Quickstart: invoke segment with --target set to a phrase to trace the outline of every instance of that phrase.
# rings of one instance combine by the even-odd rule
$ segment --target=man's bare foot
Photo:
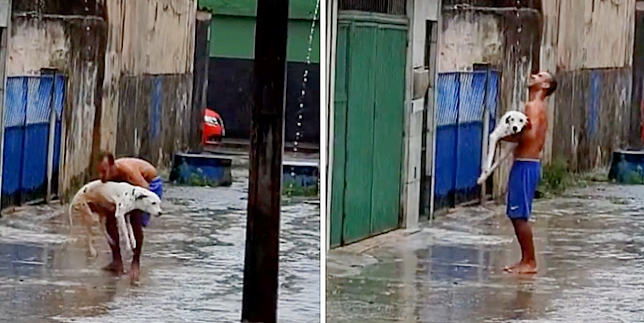
[[[507,267],[506,266],[503,271],[516,274],[535,274],[537,273],[537,269],[536,262],[532,261],[530,262],[520,262],[514,265]]]
[[[136,263],[132,263],[129,273],[130,275],[131,282],[134,282],[138,280],[140,273],[140,264]]]
[[[115,274],[124,274],[123,264],[119,262],[113,262],[108,265],[102,268],[102,270],[114,273]]]

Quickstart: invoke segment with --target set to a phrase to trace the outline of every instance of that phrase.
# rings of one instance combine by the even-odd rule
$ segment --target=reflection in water
[[[503,207],[488,209],[479,207],[463,209],[440,218],[420,232],[409,236],[386,238],[360,257],[371,256],[379,261],[359,271],[349,270],[345,276],[335,258],[336,251],[329,252],[328,260],[335,270],[327,278],[327,322],[507,322],[511,321],[548,322],[615,322],[644,322],[644,311],[641,307],[641,288],[644,284],[644,218],[640,213],[644,206],[644,187],[605,185],[580,189],[569,195],[551,200],[540,200],[535,203],[534,234],[540,273],[530,276],[519,276],[503,273],[502,268],[517,261],[521,255],[511,224],[503,214]],[[343,261],[350,263],[345,252]]]
[[[96,240],[99,257],[91,261],[85,254],[86,247],[82,239],[77,240],[83,230],[70,230],[60,208],[42,207],[30,207],[0,219],[0,322],[223,322],[239,322],[241,306],[246,214],[246,182],[237,182],[228,188],[168,187],[163,217],[153,219],[146,231],[140,283],[132,287],[127,276],[115,277],[99,269],[111,260],[107,244],[100,234]],[[280,322],[315,322],[319,316],[319,206],[300,202],[286,203],[282,210],[280,276],[280,294],[278,314]],[[123,255],[127,269],[132,255],[127,253]]]

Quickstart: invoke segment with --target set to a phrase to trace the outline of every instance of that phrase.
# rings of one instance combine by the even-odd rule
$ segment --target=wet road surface
[[[232,174],[238,180],[229,188],[167,187],[164,198],[164,216],[152,219],[146,231],[140,282],[132,287],[127,275],[118,278],[99,270],[111,260],[108,246],[98,230],[96,242],[99,255],[97,259],[89,259],[85,254],[86,248],[84,242],[75,240],[84,232],[79,228],[69,229],[59,207],[30,207],[0,219],[0,322],[240,322],[245,240],[247,182],[244,171]],[[282,210],[281,235],[279,322],[319,322],[320,308],[319,285],[319,206],[308,201],[285,201]],[[127,252],[124,257],[126,271],[132,255]]]
[[[534,276],[519,276],[503,273],[503,267],[515,263],[521,256],[510,221],[504,215],[504,208],[492,206],[461,209],[437,219],[417,233],[409,234],[399,231],[353,246],[332,251],[327,260],[327,322],[644,322],[644,186],[603,185],[572,190],[564,196],[548,200],[539,200],[535,205],[534,235],[540,273]]]

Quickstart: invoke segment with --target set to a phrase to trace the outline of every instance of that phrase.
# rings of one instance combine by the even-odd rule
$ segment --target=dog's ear
[[[142,193],[142,194],[137,195],[135,199],[137,200],[141,200],[148,197],[146,194]]]

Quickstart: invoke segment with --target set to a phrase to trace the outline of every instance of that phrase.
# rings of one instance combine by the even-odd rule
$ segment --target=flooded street
[[[151,219],[150,227],[146,228],[140,282],[134,286],[130,285],[129,276],[115,277],[99,269],[111,260],[107,244],[98,230],[96,242],[99,253],[98,259],[88,259],[84,242],[76,240],[83,231],[78,226],[71,231],[60,208],[30,207],[0,219],[0,322],[240,322],[241,312],[247,197],[247,176],[245,171],[234,170],[233,175],[236,180],[232,187],[207,188],[166,186],[164,194],[164,216]],[[280,259],[279,322],[319,322],[320,309],[319,248],[319,205],[308,201],[283,201],[281,229]],[[132,256],[127,252],[124,256],[126,271]]]
[[[521,277],[503,273],[502,268],[519,260],[520,252],[510,221],[504,216],[504,208],[495,206],[467,208],[442,216],[416,233],[409,234],[399,231],[330,253],[327,262],[327,322],[640,322],[644,321],[644,196],[644,186],[602,185],[571,190],[563,197],[535,202],[534,238],[540,272],[535,276]]]

